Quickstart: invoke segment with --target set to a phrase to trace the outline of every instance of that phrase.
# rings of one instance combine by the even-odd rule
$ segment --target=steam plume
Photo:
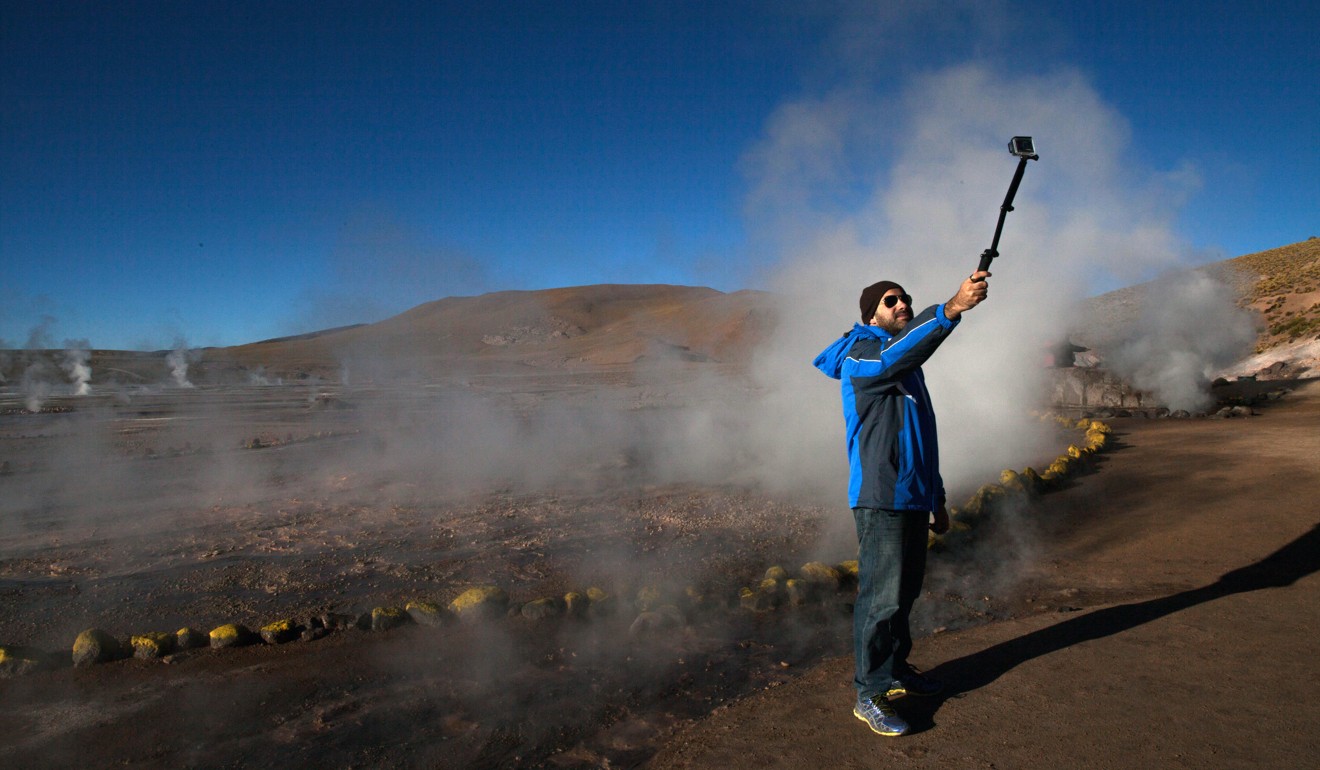
[[[44,402],[49,397],[51,390],[51,380],[54,374],[51,365],[43,359],[38,359],[27,366],[20,380],[20,389],[25,398],[25,406],[28,411],[35,413],[40,411]]]
[[[62,366],[74,385],[74,395],[83,396],[90,394],[91,369],[89,365],[90,357],[90,344],[88,340],[65,340],[64,344],[65,348]]]
[[[1118,328],[1111,338],[1100,343],[1110,368],[1137,388],[1149,392],[1168,408],[1194,411],[1205,408],[1211,401],[1208,390],[1211,379],[1217,372],[1250,354],[1257,332],[1254,316],[1248,310],[1237,307],[1232,288],[1197,270],[1167,277],[1152,284],[1144,299],[1141,317],[1137,323]]]
[[[175,340],[174,349],[166,357],[166,361],[171,370],[171,375],[178,387],[185,388],[191,388],[195,387],[188,379],[187,375],[189,364],[189,350],[185,339],[180,337]]]
[[[1070,71],[1031,77],[1003,76],[981,66],[958,66],[913,78],[907,91],[891,99],[864,89],[841,89],[784,105],[769,119],[764,138],[745,158],[752,189],[747,215],[784,258],[774,277],[775,288],[786,296],[780,330],[758,365],[781,432],[792,437],[791,448],[777,441],[787,462],[775,466],[786,480],[837,472],[842,462],[837,387],[808,366],[813,356],[857,320],[856,299],[862,287],[883,277],[902,283],[920,307],[945,301],[974,268],[980,251],[988,244],[1014,164],[1003,145],[1011,135],[1032,134],[1043,157],[1027,171],[1001,243],[988,303],[970,313],[925,369],[939,415],[941,456],[946,485],[966,484],[1033,456],[1041,436],[1026,412],[1041,399],[1040,349],[1066,330],[1079,298],[1099,284],[1125,282],[1180,263],[1189,251],[1173,233],[1169,189],[1195,181],[1184,169],[1169,174],[1142,167],[1129,151],[1129,126],[1080,74]]]

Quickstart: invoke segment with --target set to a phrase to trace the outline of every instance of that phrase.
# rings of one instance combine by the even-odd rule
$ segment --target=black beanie
[[[860,307],[863,324],[869,324],[874,317],[879,306],[882,298],[887,292],[893,289],[903,290],[899,284],[889,281],[880,281],[865,288],[862,292],[860,299]]]

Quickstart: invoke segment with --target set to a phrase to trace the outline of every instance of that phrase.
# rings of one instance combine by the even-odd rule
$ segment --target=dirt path
[[[1023,614],[1013,619],[920,641],[915,658],[950,688],[942,698],[899,701],[900,710],[915,726],[914,734],[898,739],[876,737],[851,715],[851,659],[829,660],[804,676],[719,710],[673,739],[648,766],[652,768],[885,767],[946,768],[1314,767],[1320,747],[1320,534],[1320,386],[1314,383],[1250,420],[1115,422],[1123,449],[1106,455],[1103,471],[1044,501],[1046,549],[1024,595]]]

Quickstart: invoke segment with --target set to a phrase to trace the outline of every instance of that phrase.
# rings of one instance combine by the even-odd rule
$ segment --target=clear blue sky
[[[1156,171],[1191,169],[1199,182],[1180,210],[1179,235],[1208,258],[1234,256],[1320,235],[1320,7],[1313,2],[1014,3],[706,2],[158,2],[64,3],[0,1],[0,340],[9,347],[83,337],[99,348],[160,348],[183,336],[193,345],[224,345],[380,318],[442,296],[604,282],[701,284],[729,290],[753,286],[775,256],[762,249],[743,214],[749,187],[743,160],[779,104],[844,85],[896,93],[911,76],[971,61],[1005,74],[1075,69],[1131,127],[1133,162]]]

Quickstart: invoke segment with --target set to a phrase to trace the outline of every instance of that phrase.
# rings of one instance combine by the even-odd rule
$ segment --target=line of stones
[[[252,630],[240,623],[223,624],[206,633],[188,626],[175,632],[149,632],[130,636],[125,642],[100,628],[89,628],[78,635],[72,647],[72,664],[86,666],[130,658],[157,659],[185,650],[208,647],[220,649],[263,643],[272,645],[316,640],[334,632],[352,629],[382,631],[408,624],[437,627],[461,620],[491,620],[513,614],[535,621],[558,617],[585,619],[614,615],[620,602],[599,587],[511,605],[508,594],[496,585],[470,587],[446,605],[425,601],[409,601],[404,607],[383,606],[359,615],[328,612],[302,622],[288,617]],[[960,507],[950,507],[953,533],[970,530],[976,519],[1015,499],[1047,492],[1089,467],[1092,456],[1106,449],[1111,428],[1101,421],[1083,418],[1077,421],[1046,413],[1039,418],[1084,431],[1082,442],[1071,444],[1041,473],[1030,466],[1021,471],[1003,470],[999,482],[983,485]],[[799,606],[819,601],[856,585],[857,560],[849,560],[833,566],[820,562],[805,563],[793,577],[781,566],[770,566],[756,587],[744,587],[739,590],[738,606],[754,612],[767,612],[785,605]],[[641,588],[633,605],[639,613],[628,629],[631,637],[684,624],[684,610],[651,586]],[[0,676],[12,676],[67,664],[64,654],[47,652],[24,646],[0,645]],[[699,589],[689,586],[678,601],[692,608],[712,603]],[[929,548],[942,547],[945,536],[930,534]]]

